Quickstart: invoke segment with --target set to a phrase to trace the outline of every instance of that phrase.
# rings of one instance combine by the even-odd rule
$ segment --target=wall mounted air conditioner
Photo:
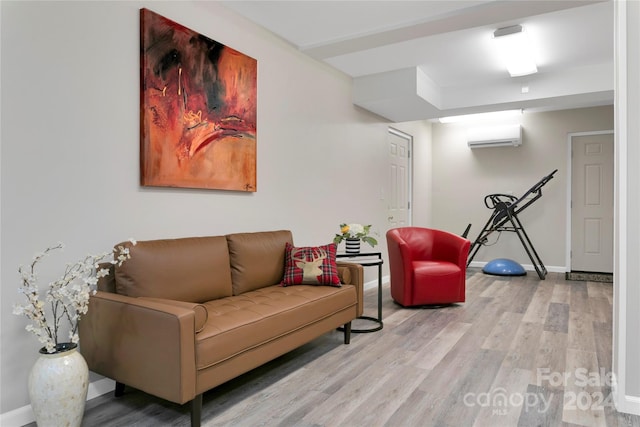
[[[504,146],[519,146],[522,144],[521,125],[516,124],[514,125],[509,125],[471,128],[467,130],[467,140],[469,148],[503,147]]]

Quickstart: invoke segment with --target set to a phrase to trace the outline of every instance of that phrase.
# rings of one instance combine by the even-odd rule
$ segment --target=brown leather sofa
[[[116,396],[122,395],[126,385],[178,404],[191,403],[191,426],[200,426],[202,393],[300,346],[340,326],[344,326],[344,343],[349,344],[351,320],[362,314],[363,267],[350,263],[338,264],[342,287],[302,285],[282,287],[286,242],[293,244],[290,230],[138,242],[134,247],[129,242],[120,244],[130,248],[131,258],[119,267],[112,267],[113,273],[100,282],[97,293],[91,297],[88,313],[82,316],[79,327],[81,352],[91,370],[116,381]]]

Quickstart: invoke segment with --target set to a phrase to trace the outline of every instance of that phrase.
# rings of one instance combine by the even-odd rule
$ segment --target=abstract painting
[[[141,52],[141,185],[146,186],[200,188],[256,192],[256,155],[257,61],[252,58],[146,9],[140,9]]]

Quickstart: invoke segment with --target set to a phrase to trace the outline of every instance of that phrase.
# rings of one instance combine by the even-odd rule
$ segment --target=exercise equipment
[[[482,271],[486,274],[502,276],[521,276],[526,275],[526,272],[522,265],[513,260],[504,258],[499,258],[493,260],[489,262],[483,267]]]
[[[467,264],[469,266],[481,246],[488,244],[488,236],[495,232],[500,233],[504,231],[515,232],[518,236],[540,279],[544,280],[547,274],[547,270],[532,244],[521,222],[518,217],[519,214],[542,196],[542,187],[553,178],[553,176],[557,171],[557,169],[544,177],[533,186],[519,198],[512,195],[500,194],[492,194],[485,196],[484,201],[486,207],[492,210],[491,216],[475,240],[470,249]],[[468,229],[464,231],[468,233]]]

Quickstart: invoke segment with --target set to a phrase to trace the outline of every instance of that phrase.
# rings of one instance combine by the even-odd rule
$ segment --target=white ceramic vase
[[[360,239],[348,239],[350,238],[346,239],[345,249],[346,253],[359,253],[360,251]]]
[[[83,417],[89,379],[88,367],[85,360],[77,350],[77,344],[65,343],[58,345],[55,353],[46,353],[43,347],[40,351],[40,356],[31,369],[28,380],[28,389],[32,407],[38,427],[59,426],[80,427]]]

